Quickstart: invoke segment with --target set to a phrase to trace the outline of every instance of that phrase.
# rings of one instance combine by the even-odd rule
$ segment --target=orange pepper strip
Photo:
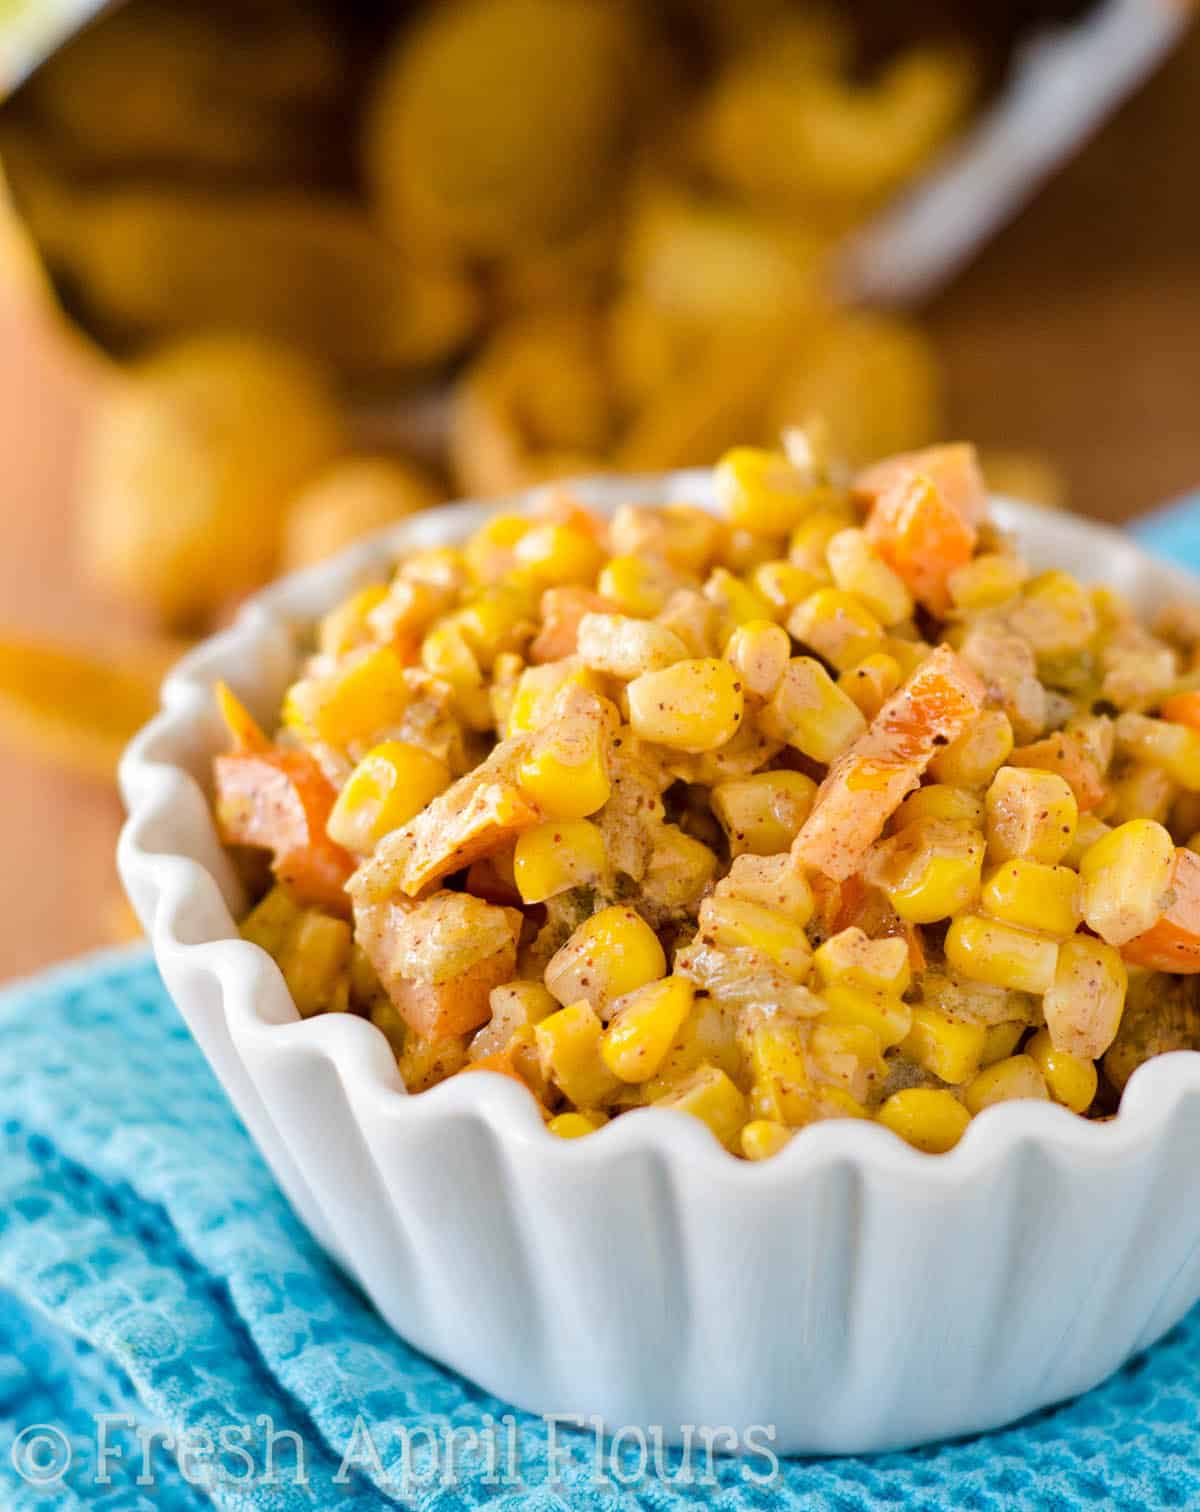
[[[530,661],[537,664],[558,660],[576,654],[579,624],[586,613],[613,612],[616,606],[602,596],[584,587],[568,586],[548,589],[543,593],[540,604],[542,626],[530,649]]]
[[[490,1071],[505,1075],[516,1081],[527,1091],[531,1090],[527,1082],[515,1064],[511,1048],[507,1048],[466,1064],[461,1069],[460,1074],[475,1071]]]
[[[1176,694],[1166,698],[1161,707],[1161,717],[1167,721],[1183,724],[1200,731],[1200,691],[1190,691]]]
[[[214,693],[219,712],[233,740],[236,752],[263,752],[270,749],[270,742],[254,718],[225,682],[221,681],[214,686]]]
[[[351,903],[343,888],[355,865],[351,855],[327,836],[326,824],[337,794],[314,758],[307,751],[270,748],[263,750],[242,750],[215,758],[215,806],[222,837],[225,843],[263,848],[272,852],[274,874],[299,903],[324,907],[348,917]]]
[[[878,889],[867,884],[861,875],[852,876],[839,885],[816,873],[811,880],[814,896],[822,897],[821,882],[825,889],[832,888],[837,901],[836,911],[828,922],[831,933],[837,933],[856,924],[872,939],[899,937],[906,941],[912,973],[917,974],[925,968],[926,958],[919,928],[897,915],[884,894]]]
[[[1008,758],[1009,765],[1057,772],[1071,787],[1081,812],[1093,810],[1102,802],[1107,791],[1098,769],[1079,741],[1061,732],[1055,732],[1041,741],[1015,749]]]
[[[1200,855],[1182,847],[1177,849],[1169,896],[1169,905],[1152,927],[1125,944],[1121,951],[1123,958],[1133,964],[1175,974],[1194,974],[1200,972]]]
[[[954,571],[970,562],[978,534],[927,474],[901,474],[894,485],[880,494],[866,522],[865,532],[871,544],[904,581],[916,599],[937,615],[945,614],[952,604],[947,582]]]
[[[813,868],[842,883],[860,870],[889,817],[918,782],[936,752],[959,736],[982,707],[986,693],[979,679],[949,646],[943,645],[922,662],[880,711],[865,733],[835,760],[816,795],[813,807],[793,842],[791,853],[797,865]]]
[[[873,506],[881,495],[915,474],[923,474],[932,482],[946,501],[970,527],[977,527],[987,519],[989,510],[987,489],[974,446],[968,443],[953,443],[897,455],[872,465],[857,476],[853,485],[854,495],[869,506]]]
[[[502,1050],[468,1063],[456,1075],[477,1071],[491,1071],[506,1076],[515,1081],[533,1098],[543,1119],[547,1121],[550,1115],[538,1094],[536,1087],[531,1084],[531,1074],[536,1078],[536,1071],[532,1069],[529,1075],[523,1073],[521,1067],[521,1057],[529,1053],[528,1049],[511,1044]]]

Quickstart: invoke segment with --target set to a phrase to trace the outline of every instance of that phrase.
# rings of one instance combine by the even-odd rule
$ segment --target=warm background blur
[[[1200,35],[1193,32],[1154,78],[923,313],[945,367],[950,429],[985,445],[1042,452],[1063,474],[1073,508],[1116,521],[1200,485],[1200,202],[1195,191],[1195,148],[1200,136]],[[80,441],[101,393],[98,370],[21,282],[10,277],[0,282],[0,581],[5,627],[105,644],[136,625],[133,614],[89,592],[76,572],[73,491]],[[115,938],[122,915],[110,860],[120,816],[116,799],[105,783],[67,775],[29,755],[7,747],[0,755],[0,831],[5,837],[5,863],[0,872],[0,976],[7,977]]]

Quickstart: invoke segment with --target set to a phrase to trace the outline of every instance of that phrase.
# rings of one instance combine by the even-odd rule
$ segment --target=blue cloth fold
[[[1200,493],[1193,493],[1130,522],[1128,529],[1137,541],[1148,550],[1183,567],[1200,572]]]
[[[1088,1396],[994,1435],[908,1453],[857,1459],[783,1462],[774,1478],[764,1459],[694,1457],[689,1466],[669,1452],[638,1480],[636,1442],[614,1460],[600,1449],[608,1485],[596,1484],[593,1435],[561,1429],[554,1476],[545,1422],[516,1412],[415,1352],[391,1334],[296,1221],[182,1024],[146,954],[122,951],[65,967],[0,995],[0,1505],[9,1511],[103,1508],[108,1512],[187,1512],[212,1505],[233,1512],[412,1506],[439,1512],[622,1508],[670,1512],[707,1504],[731,1512],[770,1508],[839,1512],[1043,1509],[1194,1507],[1200,1505],[1200,1310],[1152,1351]],[[455,1429],[453,1472],[445,1444]]]

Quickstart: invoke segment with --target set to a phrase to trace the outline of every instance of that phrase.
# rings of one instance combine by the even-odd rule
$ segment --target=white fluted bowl
[[[297,1211],[405,1339],[511,1403],[535,1411],[601,1416],[610,1427],[656,1425],[672,1441],[685,1425],[772,1428],[780,1452],[867,1452],[990,1428],[1091,1387],[1170,1328],[1200,1296],[1200,1211],[1193,1180],[1200,1149],[1200,1055],[1171,1053],[1137,1070],[1116,1120],[1094,1125],[1046,1103],[1009,1103],[983,1112],[951,1154],[925,1157],[877,1126],[849,1120],[820,1123],[761,1165],[736,1161],[687,1115],[656,1110],[627,1114],[584,1141],[562,1141],[546,1133],[530,1099],[505,1077],[457,1077],[417,1097],[405,1093],[384,1036],[365,1020],[339,1014],[300,1022],[278,969],[262,950],[238,939],[234,919],[243,902],[208,809],[210,760],[225,742],[209,690],[222,677],[269,723],[296,663],[295,632],[410,548],[461,540],[489,510],[467,504],[426,513],[256,597],[231,628],[191,653],[165,683],[162,711],[128,748],[120,773],[129,816],[119,844],[119,868],[173,997]],[[1056,565],[1123,590],[1143,608],[1200,590],[1197,580],[1151,559],[1113,530],[1001,500],[995,510],[1037,567]],[[624,500],[711,502],[708,473],[579,485],[584,501],[606,511]]]

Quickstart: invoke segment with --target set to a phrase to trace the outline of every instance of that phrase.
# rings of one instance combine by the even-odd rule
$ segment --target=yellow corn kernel
[[[741,1153],[746,1159],[754,1161],[767,1159],[781,1151],[793,1139],[795,1131],[780,1123],[767,1119],[755,1119],[743,1126],[740,1137]]]
[[[540,587],[592,584],[604,563],[604,552],[598,541],[589,532],[561,523],[534,524],[515,545],[514,556],[517,565]]]
[[[986,1031],[982,1025],[962,1020],[956,1020],[928,1007],[918,1006],[913,1009],[911,1031],[900,1047],[901,1053],[943,1081],[957,1085],[969,1080],[978,1069],[985,1043]]]
[[[933,648],[917,636],[914,628],[911,638],[899,635],[890,635],[885,638],[883,650],[897,661],[901,668],[902,680],[906,680],[926,658]]]
[[[1133,819],[1108,832],[1084,853],[1079,863],[1083,916],[1089,928],[1111,946],[1120,946],[1151,927],[1163,910],[1163,900],[1170,887],[1175,861],[1175,846],[1169,833],[1160,823],[1149,819]]]
[[[327,834],[340,845],[359,854],[369,853],[383,836],[404,825],[450,785],[451,773],[445,762],[419,746],[399,741],[387,741],[373,748],[358,763],[337,797],[327,824]]]
[[[1053,866],[1020,858],[1000,863],[984,882],[981,895],[981,908],[984,913],[1010,924],[1064,938],[1074,933],[1081,919],[1079,878],[1076,873],[1066,866]]]
[[[1102,941],[1082,934],[1062,943],[1053,985],[1044,995],[1043,1006],[1047,1027],[1055,1048],[1090,1062],[1100,1058],[1111,1045],[1121,1022],[1127,988],[1127,970],[1118,950]]]
[[[1006,1058],[1013,1054],[1028,1026],[1022,1022],[1005,1022],[989,1026],[986,1031],[985,1044],[980,1060],[981,1067],[986,1067]]]
[[[1078,871],[1083,854],[1095,843],[1111,832],[1110,826],[1090,812],[1081,813],[1071,847],[1063,858],[1063,864]]]
[[[789,744],[819,763],[828,764],[866,730],[866,721],[858,707],[830,677],[822,665],[812,657],[797,657],[790,660],[775,692],[760,715],[759,722],[764,733]]]
[[[462,627],[452,619],[446,618],[436,623],[425,636],[421,646],[421,661],[427,671],[443,680],[453,688],[458,709],[468,724],[474,729],[481,731],[491,726],[490,700],[486,689],[483,671]]]
[[[396,1049],[398,1070],[407,1089],[413,1093],[424,1091],[463,1069],[467,1062],[466,1039],[462,1036],[431,1039],[405,1030],[389,1010],[393,1006],[388,1002],[371,1012],[371,1021],[379,1027]]]
[[[1115,723],[1108,715],[1075,715],[1068,720],[1064,728],[1064,734],[1078,741],[1082,747],[1085,755],[1091,760],[1101,775],[1107,772],[1115,753],[1116,745]]]
[[[839,532],[858,523],[856,516],[848,505],[842,502],[831,492],[826,496],[828,501],[817,508],[793,530],[789,538],[788,559],[792,564],[824,580],[828,580],[827,551],[829,541]]]
[[[375,583],[359,590],[320,620],[317,638],[318,649],[323,655],[339,658],[373,639],[369,618],[370,614],[387,596],[387,586]]]
[[[388,998],[382,997],[372,1002],[368,1015],[371,1023],[382,1032],[398,1062],[402,1063],[406,1042],[412,1043],[416,1040],[409,1030],[407,1025]],[[405,1085],[409,1085],[406,1076]],[[452,1040],[450,1044],[458,1043]]]
[[[621,1085],[605,1065],[599,1050],[603,1026],[590,1002],[581,999],[549,1015],[534,1026],[534,1035],[543,1072],[577,1108],[603,1105],[615,1097]]]
[[[419,582],[435,588],[452,591],[456,594],[468,585],[469,575],[461,552],[453,547],[444,546],[426,548],[406,555],[397,568],[397,580]]]
[[[694,995],[693,985],[684,977],[671,976],[638,989],[613,1004],[614,1016],[605,1031],[601,1043],[601,1055],[610,1071],[623,1082],[636,1084],[648,1081],[656,1074],[690,1010]]]
[[[599,911],[581,924],[549,962],[544,973],[547,988],[560,1003],[574,1003],[583,998],[599,1009],[666,974],[666,959],[660,942],[648,924],[631,907],[615,905]]]
[[[848,670],[866,657],[884,649],[884,632],[880,623],[856,597],[836,588],[825,588],[817,591],[793,610],[787,622],[788,631],[796,639],[809,647],[841,673]]]
[[[1152,637],[1122,636],[1119,631],[1101,651],[1100,660],[1104,675],[1100,694],[1118,707],[1129,707],[1144,710],[1156,703],[1173,688],[1178,672],[1178,654],[1173,647],[1156,643]]]
[[[542,665],[525,668],[520,674],[508,712],[505,734],[509,736],[537,731],[546,725],[555,697],[568,685],[576,685],[588,691],[603,694],[606,688],[603,680],[574,656]]]
[[[601,1126],[586,1114],[575,1111],[569,1111],[555,1116],[546,1125],[548,1132],[562,1139],[576,1139],[593,1133]]]
[[[881,888],[900,917],[912,923],[929,923],[955,915],[972,904],[979,892],[985,847],[983,836],[970,822],[923,818],[903,828],[877,847],[871,864],[871,879]]]
[[[969,914],[953,919],[944,944],[946,958],[962,975],[974,981],[1036,994],[1046,993],[1054,982],[1059,946],[1058,941],[976,914]]]
[[[787,850],[811,809],[817,786],[813,780],[798,772],[782,770],[752,774],[748,777],[719,784],[710,790],[711,807],[727,836],[732,857],[743,854],[772,855]]]
[[[425,581],[406,575],[406,564],[402,564],[384,597],[369,612],[369,626],[374,640],[403,647],[420,640],[439,617],[449,612],[458,600],[459,588],[449,583]]]
[[[724,655],[740,677],[745,694],[766,700],[773,695],[790,660],[791,642],[786,630],[769,620],[759,619],[749,621],[735,628],[726,645]]]
[[[1136,620],[1136,616],[1129,599],[1116,590],[1106,585],[1093,585],[1090,591],[1091,598],[1101,629],[1112,630]]]
[[[634,555],[617,555],[608,560],[598,578],[596,590],[618,610],[625,614],[642,618],[652,618],[662,610],[671,593],[684,582],[678,573],[656,558],[645,558]]]
[[[749,582],[758,595],[769,605],[774,618],[779,621],[786,619],[789,611],[828,581],[828,574],[810,572],[786,560],[771,560],[757,564],[749,574]]]
[[[869,992],[902,996],[911,983],[911,968],[907,943],[900,937],[870,939],[860,927],[851,926],[830,937],[814,953],[813,964],[824,986],[843,984]]]
[[[497,585],[487,589],[454,614],[453,620],[460,628],[480,667],[490,671],[499,656],[522,648],[533,632],[536,604],[530,596],[513,587]]]
[[[1053,1100],[1065,1106],[1075,1113],[1083,1114],[1094,1100],[1098,1085],[1098,1075],[1094,1062],[1055,1048],[1049,1030],[1041,1029],[1033,1036],[1025,1050],[1035,1063]]]
[[[1117,718],[1115,730],[1117,749],[1123,754],[1145,764],[1161,768],[1172,781],[1188,792],[1200,792],[1200,732],[1186,725],[1149,717],[1128,711]]]
[[[955,608],[965,611],[976,611],[1004,604],[1017,596],[1028,577],[1028,567],[1022,559],[1010,554],[982,553],[967,564],[954,570],[948,577],[947,585]]]
[[[585,665],[594,671],[622,679],[631,679],[645,673],[663,669],[688,658],[688,649],[679,636],[663,625],[623,615],[588,613],[580,621],[577,637],[578,655]]]
[[[667,604],[656,618],[656,622],[668,627],[683,640],[693,657],[703,658],[714,655],[723,644],[726,637],[722,635],[720,610],[700,592],[692,588],[685,588],[672,595]]]
[[[512,572],[515,546],[532,529],[533,523],[527,516],[511,513],[501,513],[491,517],[470,536],[462,547],[463,558],[472,575],[477,581],[487,584],[501,581]]]
[[[887,700],[903,682],[903,674],[899,662],[888,652],[875,652],[839,675],[838,685],[854,702],[868,721],[874,719]]]
[[[536,904],[573,887],[596,882],[604,876],[607,869],[607,852],[602,831],[585,819],[544,823],[524,832],[517,841],[513,858],[514,879],[522,900],[527,904]]]
[[[893,815],[892,824],[894,830],[899,830],[907,824],[925,818],[965,822],[976,827],[981,827],[984,819],[984,804],[982,798],[967,789],[939,783],[919,787],[902,802]]]
[[[826,549],[827,561],[836,587],[856,597],[882,626],[891,626],[909,618],[914,610],[913,598],[903,581],[875,552],[862,529],[852,528],[839,532],[830,539]]]
[[[352,946],[351,928],[347,921],[312,910],[304,910],[290,932],[276,958],[298,1012],[304,1018],[326,1011],[344,1011],[349,1005],[349,969]]]
[[[871,1116],[863,1104],[842,1087],[822,1083],[812,1089],[804,1122],[811,1123],[834,1118],[851,1118],[866,1120]]]
[[[426,670],[449,683],[456,689],[480,686],[483,682],[482,669],[461,625],[452,618],[443,618],[426,634],[421,647],[421,661]]]
[[[1146,818],[1165,823],[1178,790],[1162,766],[1138,762],[1125,767],[1117,778],[1110,782],[1108,800],[1105,810],[1107,819],[1116,825],[1138,818]]]
[[[912,1024],[912,1008],[901,998],[888,993],[870,990],[839,982],[821,987],[821,996],[827,1007],[817,1021],[826,1025],[859,1024],[871,1029],[884,1050],[892,1048],[906,1039]]]
[[[559,1005],[542,983],[530,980],[518,980],[493,988],[489,994],[490,1020],[475,1034],[470,1043],[469,1057],[475,1060],[503,1051],[518,1030],[529,1029],[558,1009]]]
[[[1048,571],[1031,580],[1025,588],[1020,603],[1009,613],[1013,629],[1030,643],[1039,659],[1053,659],[1073,655],[1087,648],[1097,631],[1097,617],[1089,589],[1065,572]]]
[[[966,1107],[973,1116],[989,1106],[1002,1102],[1016,1100],[1047,1100],[1049,1096],[1046,1082],[1039,1065],[1026,1053],[1001,1059],[979,1071],[964,1090],[963,1095]]]
[[[299,922],[303,911],[282,886],[276,885],[270,889],[242,921],[239,930],[241,936],[277,959],[287,938]]]
[[[748,577],[755,567],[775,557],[778,552],[778,540],[740,528],[728,527],[720,552],[723,563],[732,571]]]
[[[758,857],[748,854],[735,859],[728,874],[716,884],[715,896],[737,899],[780,911],[802,925],[808,924],[815,910],[815,900],[807,878],[793,863],[790,855],[784,854],[771,857]]]
[[[493,682],[515,683],[525,669],[525,662],[523,656],[514,652],[505,652],[498,655],[493,667]]]
[[[1078,821],[1078,806],[1071,788],[1059,774],[1038,769],[1007,767],[1000,768],[986,792],[988,856],[994,862],[1021,856],[1050,865],[1056,865],[1070,848]]]
[[[881,1041],[872,1029],[864,1023],[837,1022],[822,1018],[813,1025],[810,1035],[809,1062],[813,1078],[824,1085],[839,1088],[860,1103],[865,1102],[873,1087],[882,1083],[888,1072],[883,1058]]]
[[[722,638],[726,639],[740,625],[762,620],[767,617],[770,606],[749,584],[732,574],[727,568],[719,566],[713,570],[704,584],[702,592],[705,598],[717,607],[721,614]]]
[[[811,1119],[810,1083],[805,1029],[793,1020],[775,1017],[766,1019],[754,1027],[750,1038],[749,1057],[753,1081],[751,1106],[755,1116],[793,1127],[801,1126]]]
[[[894,1094],[883,1103],[876,1116],[879,1122],[917,1149],[932,1154],[945,1153],[958,1143],[970,1121],[970,1113],[948,1090],[921,1088],[908,1088]]]
[[[735,1012],[710,996],[699,996],[670,1048],[657,1076],[644,1086],[644,1101],[650,1101],[670,1090],[685,1076],[706,1062],[716,1065],[740,1081],[746,1070],[742,1050],[738,1043]]]
[[[581,730],[578,726],[546,729],[519,768],[518,784],[547,819],[560,820],[582,819],[595,812],[607,802],[611,792],[606,753],[605,735],[598,723],[589,721]]]
[[[758,535],[783,536],[812,510],[822,491],[814,486],[810,475],[794,467],[782,453],[747,447],[738,447],[724,453],[714,471],[714,487],[718,506],[733,527],[750,531]]]
[[[693,754],[717,749],[736,734],[744,715],[745,697],[740,678],[730,663],[711,658],[687,659],[662,670],[644,674],[628,684],[630,724],[639,737]]]
[[[811,966],[811,947],[802,925],[780,912],[751,903],[714,895],[704,900],[699,911],[699,937],[705,942],[728,948],[750,948],[762,953],[797,981],[806,980]]]
[[[979,712],[961,735],[933,757],[928,770],[936,782],[964,788],[982,788],[990,784],[999,769],[1008,759],[1014,747],[1013,729],[1008,716],[1000,710],[986,709]]]
[[[646,895],[656,903],[669,909],[685,907],[694,904],[711,882],[717,870],[718,861],[714,852],[701,841],[685,833],[677,825],[665,824],[656,828],[650,857],[642,883]]]
[[[515,700],[520,676],[525,669],[523,657],[515,653],[501,653],[496,659],[493,669],[491,683],[488,693],[493,725],[501,735],[505,734]]]
[[[643,558],[656,557],[685,572],[700,573],[720,549],[726,532],[726,527],[710,513],[694,505],[669,504],[661,508],[641,505],[621,505],[613,517],[610,528],[610,541],[616,555],[636,555]]]
[[[303,739],[344,748],[400,722],[409,702],[409,692],[403,676],[403,663],[391,647],[376,647],[355,653],[330,677],[306,678],[292,686],[284,701],[283,722]]]
[[[656,1099],[653,1106],[688,1113],[705,1123],[722,1145],[731,1150],[736,1147],[740,1131],[747,1120],[748,1110],[746,1099],[726,1073],[715,1066],[704,1064],[666,1094]]]

